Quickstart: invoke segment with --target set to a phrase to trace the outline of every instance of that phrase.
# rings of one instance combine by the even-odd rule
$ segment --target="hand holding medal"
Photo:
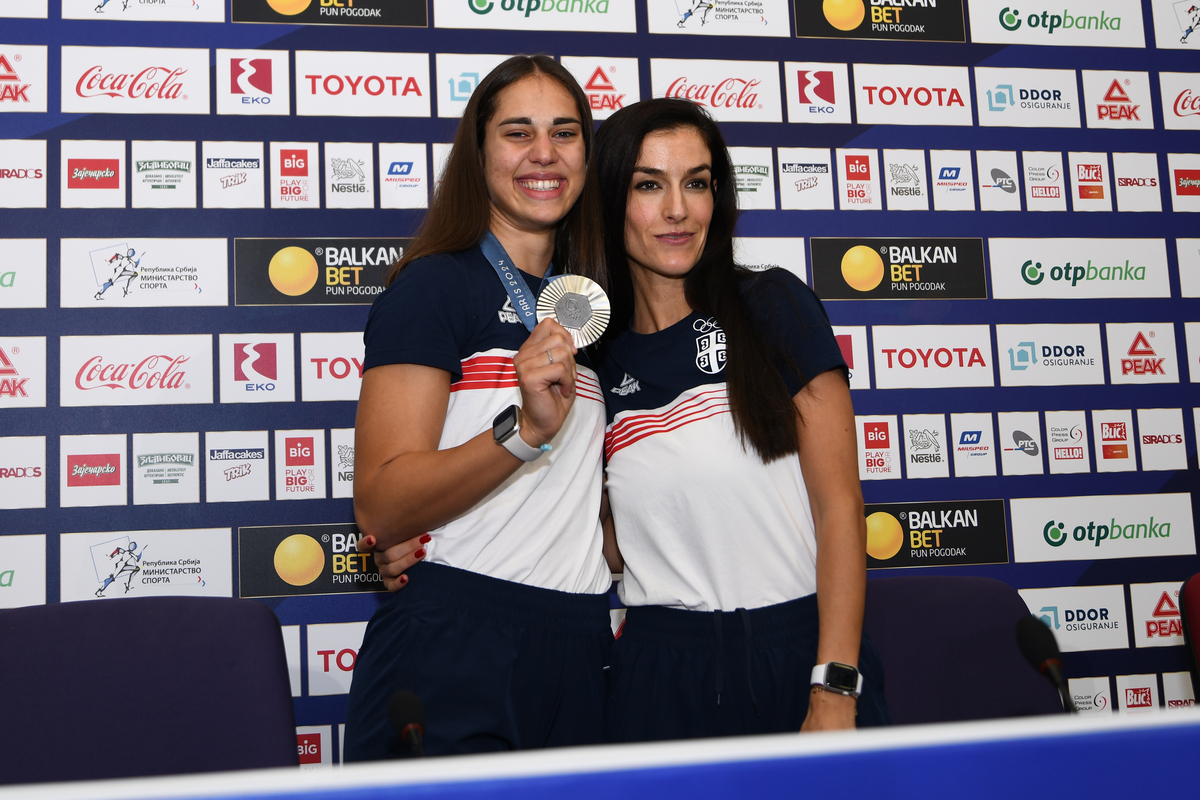
[[[554,319],[570,333],[576,347],[582,348],[598,341],[608,325],[610,317],[610,302],[602,288],[592,280],[582,276],[567,274],[553,279],[542,291],[537,303],[536,313],[538,322],[548,319]]]

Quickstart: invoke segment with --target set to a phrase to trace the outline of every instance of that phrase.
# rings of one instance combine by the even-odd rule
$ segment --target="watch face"
[[[493,424],[494,439],[498,442],[503,442],[513,433],[516,428],[517,420],[517,406],[513,405],[507,408],[495,417]]]
[[[826,674],[826,685],[832,688],[844,691],[853,692],[857,690],[858,671],[851,666],[830,662],[827,667]]]

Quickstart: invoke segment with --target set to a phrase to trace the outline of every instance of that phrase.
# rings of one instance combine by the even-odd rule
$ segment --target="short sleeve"
[[[844,377],[849,373],[826,312],[820,300],[807,285],[791,272],[776,268],[747,277],[742,284],[743,296],[760,332],[786,359],[777,364],[791,395],[795,395],[813,378],[829,370],[840,369]]]
[[[451,373],[453,381],[461,379],[461,355],[464,342],[469,338],[471,317],[468,298],[463,287],[471,285],[457,259],[445,256],[431,256],[414,262],[401,271],[394,282],[376,299],[369,313],[364,335],[365,353],[364,370],[387,364],[416,364],[443,369]]]

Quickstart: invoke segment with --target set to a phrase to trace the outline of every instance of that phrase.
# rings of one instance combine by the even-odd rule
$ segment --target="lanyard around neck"
[[[531,291],[516,265],[509,256],[495,234],[489,230],[480,244],[481,250],[491,264],[507,292],[514,309],[528,330],[532,331],[537,323],[536,312],[537,296]],[[539,287],[539,291],[548,283],[555,267],[551,263]]]

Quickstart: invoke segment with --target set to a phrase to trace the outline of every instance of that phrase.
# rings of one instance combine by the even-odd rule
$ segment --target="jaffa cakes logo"
[[[384,288],[384,281],[391,267],[403,254],[410,240],[398,238],[356,239],[235,239],[235,305],[369,305]]]
[[[797,36],[802,37],[966,42],[962,0],[845,0],[824,0],[820,2],[794,2]]]
[[[948,299],[987,299],[985,271],[982,239],[907,239],[829,238],[814,237],[811,241],[814,289],[826,300],[943,298]]]
[[[697,368],[710,375],[715,375],[723,371],[727,362],[726,341],[726,334],[712,318],[705,320],[697,320],[692,327],[700,334],[696,340],[697,354],[695,360]]]
[[[90,546],[90,555],[94,567],[97,585],[95,598],[137,596],[137,589],[143,587],[172,585],[206,586],[200,558],[154,559],[153,555],[146,557],[147,545],[142,545],[126,536]]]
[[[288,526],[240,527],[238,541],[241,597],[264,597],[372,592],[384,591],[384,586],[372,553],[358,553],[355,543],[362,534],[354,523]]]
[[[268,23],[428,27],[427,0],[232,0],[232,22]]]
[[[1002,500],[867,504],[866,509],[868,569],[1005,563],[1009,562],[1004,505]]]

